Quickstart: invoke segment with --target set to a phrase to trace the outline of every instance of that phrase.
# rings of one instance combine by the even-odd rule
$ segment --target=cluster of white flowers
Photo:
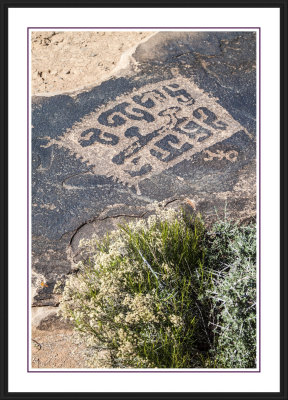
[[[161,267],[164,272],[162,275],[162,278],[164,281],[170,279],[173,275],[173,269],[166,263],[162,264],[162,267]]]
[[[124,298],[123,304],[129,306],[129,310],[126,315],[125,320],[126,324],[144,323],[159,322],[158,316],[155,313],[153,309],[153,300],[152,296],[148,294],[144,296],[143,294],[138,294],[133,297],[129,303]]]
[[[168,223],[171,223],[177,219],[179,214],[175,209],[171,208],[163,208],[163,206],[156,205],[155,208],[155,215],[151,215],[148,219],[147,224],[149,229],[155,225],[158,221],[164,221]]]
[[[147,280],[147,272],[151,272],[141,257],[136,254],[134,259],[128,251],[134,234],[149,232],[151,240],[149,243],[152,253],[161,247],[161,235],[156,228],[158,222],[173,222],[177,216],[176,210],[163,208],[157,204],[152,206],[157,211],[146,220],[140,220],[127,225],[128,235],[124,230],[114,231],[109,235],[109,245],[99,246],[99,238],[95,237],[90,240],[82,241],[81,245],[89,249],[91,256],[88,263],[84,261],[79,264],[79,273],[71,275],[66,284],[61,303],[61,312],[63,316],[72,320],[75,324],[87,346],[91,348],[90,357],[93,368],[111,368],[117,359],[119,366],[139,365],[147,367],[151,366],[146,358],[141,358],[136,351],[137,345],[143,344],[145,340],[145,329],[142,337],[135,337],[135,326],[149,326],[149,335],[157,336],[157,324],[166,322],[166,336],[173,336],[173,327],[180,328],[183,324],[182,318],[176,315],[166,316],[163,304],[159,300],[156,289],[151,288],[149,293],[139,293],[127,290],[131,278],[140,285]],[[162,272],[158,274],[160,280],[166,281],[173,276],[173,267],[166,262],[160,265]],[[99,351],[103,343],[108,347],[105,351]]]
[[[184,326],[184,322],[182,318],[179,316],[173,314],[169,316],[170,322],[177,328],[182,327]]]
[[[97,350],[96,352],[94,348],[93,351],[88,352],[88,367],[102,369],[113,368],[112,358],[111,355],[111,351],[109,350]]]

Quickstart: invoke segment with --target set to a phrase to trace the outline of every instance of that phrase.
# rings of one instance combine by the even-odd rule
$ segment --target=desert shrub
[[[214,347],[210,351],[214,365],[218,368],[256,368],[256,229],[255,224],[240,226],[226,222],[218,222],[213,228],[214,238],[211,245],[206,252],[207,269],[213,269],[213,289],[208,289],[206,295],[212,300],[211,319],[210,323],[213,327],[214,339]]]
[[[62,317],[71,319],[89,351],[90,366],[96,368],[239,368],[253,367],[255,363],[255,306],[251,302],[255,303],[255,247],[253,243],[256,229],[241,227],[227,223],[217,223],[208,233],[200,216],[189,217],[183,213],[177,213],[171,209],[159,210],[157,214],[140,221],[122,226],[100,241],[96,238],[84,243],[92,257],[79,263],[79,273],[71,275],[66,283],[61,304]]]
[[[62,303],[63,316],[69,316],[94,352],[92,365],[97,367],[174,368],[188,368],[198,365],[198,347],[208,347],[208,339],[197,297],[204,287],[203,265],[205,256],[203,249],[204,227],[200,218],[196,217],[188,223],[171,209],[156,216],[150,216],[148,220],[124,226],[118,231],[112,233],[105,241],[87,244],[96,248],[94,257],[80,264],[80,270],[77,276],[72,276],[66,285]]]

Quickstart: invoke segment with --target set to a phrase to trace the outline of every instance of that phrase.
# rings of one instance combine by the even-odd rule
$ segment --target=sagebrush
[[[89,366],[96,368],[256,368],[256,260],[255,225],[240,227],[226,222],[217,224],[208,230],[199,215],[188,216],[184,213],[159,208],[157,213],[144,220],[124,225],[100,241],[96,238],[84,243],[91,256],[80,263],[78,273],[71,276],[66,283],[61,304],[61,312],[64,318],[70,318],[89,351]]]

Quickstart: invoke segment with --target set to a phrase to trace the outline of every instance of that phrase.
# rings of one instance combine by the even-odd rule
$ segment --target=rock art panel
[[[158,200],[168,204],[188,198],[195,202],[197,210],[211,220],[225,209],[229,217],[242,220],[255,217],[256,203],[256,105],[255,34],[251,32],[170,33],[166,37],[163,31],[138,47],[134,55],[138,68],[124,70],[120,77],[108,79],[97,87],[74,94],[32,98],[32,233],[33,303],[34,307],[57,306],[60,295],[53,292],[56,281],[72,273],[75,264],[81,257],[79,243],[81,239],[117,226],[117,220],[143,218],[153,211],[153,203]]]
[[[77,157],[93,168],[93,173],[110,177],[114,180],[137,188],[137,193],[141,194],[139,187],[139,182],[144,179],[163,171],[225,139],[230,137],[237,132],[243,131],[250,137],[249,133],[222,107],[217,103],[216,99],[201,90],[191,81],[181,76],[170,80],[148,85],[127,95],[120,96],[117,100],[86,116],[65,132],[63,136],[57,139],[48,140],[48,144],[40,146],[47,149],[54,145],[66,148]],[[225,156],[228,160],[235,159],[235,152]]]

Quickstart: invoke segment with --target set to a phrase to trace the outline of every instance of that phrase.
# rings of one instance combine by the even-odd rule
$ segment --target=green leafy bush
[[[66,283],[61,304],[62,315],[72,321],[89,349],[90,366],[96,368],[237,368],[255,367],[256,318],[255,313],[255,286],[255,248],[252,243],[255,238],[255,229],[236,227],[227,223],[215,225],[209,233],[199,215],[189,219],[184,213],[176,213],[173,209],[159,210],[158,214],[134,223],[127,224],[100,241],[92,240],[85,242],[91,257],[79,264],[79,272],[71,276]]]
[[[219,368],[256,368],[256,228],[254,224],[240,227],[225,221],[214,225],[213,231],[217,233],[212,244],[207,250],[206,255],[207,267],[213,270],[213,290],[207,290],[207,296],[212,299],[212,306],[211,315],[214,321],[209,323],[214,327],[214,345],[211,351],[214,364]]]

